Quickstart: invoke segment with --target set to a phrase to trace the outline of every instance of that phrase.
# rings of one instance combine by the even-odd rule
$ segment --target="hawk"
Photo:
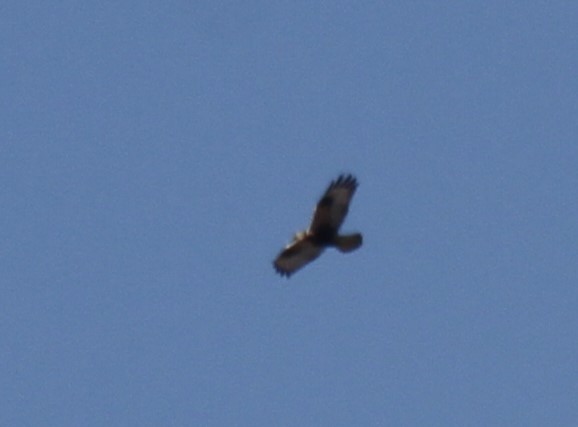
[[[334,247],[345,253],[354,251],[362,245],[362,235],[358,233],[346,235],[339,235],[338,232],[348,212],[350,202],[358,186],[356,178],[350,174],[348,175],[340,175],[336,180],[332,181],[315,208],[312,220],[308,230],[297,233],[294,238],[279,254],[273,263],[275,270],[282,276],[288,277],[298,270],[317,258],[328,247]]]

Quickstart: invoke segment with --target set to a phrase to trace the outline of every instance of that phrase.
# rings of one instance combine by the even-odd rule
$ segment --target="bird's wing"
[[[324,248],[315,245],[308,239],[304,236],[299,236],[291,243],[283,249],[273,263],[275,269],[280,275],[289,277],[293,273],[318,257],[323,252]]]
[[[328,230],[337,231],[343,222],[349,210],[349,205],[358,185],[356,178],[351,175],[340,175],[336,180],[332,181],[322,198],[319,201],[316,207],[310,227],[310,232],[314,234],[318,232]]]

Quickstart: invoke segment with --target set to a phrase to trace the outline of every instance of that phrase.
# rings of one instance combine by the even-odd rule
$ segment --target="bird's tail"
[[[337,248],[342,252],[351,252],[359,248],[362,244],[362,236],[359,232],[354,234],[337,236],[335,243]]]

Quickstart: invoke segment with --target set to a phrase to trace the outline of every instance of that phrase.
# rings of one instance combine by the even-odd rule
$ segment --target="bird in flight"
[[[298,270],[317,258],[328,247],[335,247],[340,251],[345,253],[354,251],[362,245],[362,235],[358,233],[339,236],[338,232],[348,212],[351,200],[358,186],[356,178],[350,174],[348,175],[340,175],[336,180],[332,181],[315,208],[312,220],[308,230],[297,233],[294,238],[279,254],[273,263],[275,270],[282,276],[288,277]]]

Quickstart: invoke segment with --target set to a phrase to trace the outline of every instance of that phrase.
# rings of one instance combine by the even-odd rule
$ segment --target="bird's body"
[[[334,181],[330,185],[316,206],[311,224],[308,230],[296,234],[292,242],[283,249],[274,262],[275,269],[280,275],[288,277],[296,271],[315,259],[328,247],[335,247],[342,252],[351,252],[362,246],[362,235],[358,233],[347,235],[339,235],[338,231],[348,212],[350,202],[358,185],[357,180],[351,175],[341,175]]]

